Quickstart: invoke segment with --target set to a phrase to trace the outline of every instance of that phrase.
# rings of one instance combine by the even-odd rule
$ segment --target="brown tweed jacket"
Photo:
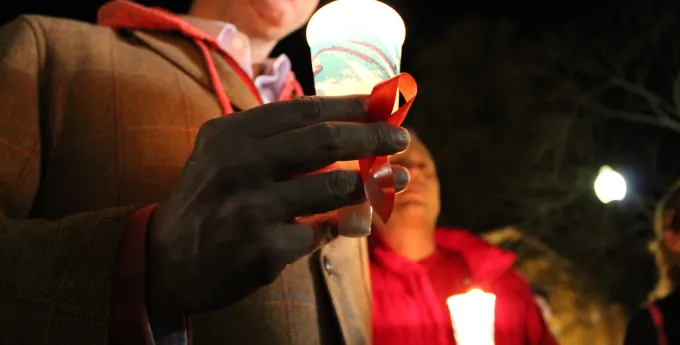
[[[171,34],[134,31],[121,32],[74,21],[25,15],[0,29],[0,344],[106,344],[111,294],[119,243],[133,206],[157,202],[168,192],[191,150],[198,127],[207,120],[221,115],[198,51],[188,40]],[[365,240],[342,239],[290,266],[278,280],[239,303],[215,313],[193,317],[194,344],[368,344],[370,340],[370,294]],[[256,99],[216,53],[214,59],[232,103],[241,110],[256,106]]]

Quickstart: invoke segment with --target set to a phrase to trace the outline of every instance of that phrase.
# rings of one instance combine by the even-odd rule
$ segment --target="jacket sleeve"
[[[627,327],[624,341],[624,345],[658,344],[656,328],[647,310],[642,309],[636,312],[631,319]]]
[[[28,215],[38,190],[44,142],[41,142],[41,109],[48,106],[40,97],[41,71],[47,63],[44,38],[32,20],[22,17],[0,28],[0,339],[13,344],[106,344],[110,336],[130,344],[142,344],[149,339],[148,324],[145,324],[144,285],[146,222],[153,208],[139,209],[134,206],[116,208],[75,215],[55,220],[29,219]],[[129,329],[123,334],[115,334],[123,330],[112,321],[120,321],[122,315],[139,325],[139,330]]]

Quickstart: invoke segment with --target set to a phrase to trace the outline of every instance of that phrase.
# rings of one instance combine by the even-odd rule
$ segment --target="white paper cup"
[[[405,26],[399,14],[386,4],[375,0],[336,0],[318,10],[310,20],[307,27],[307,39],[311,52],[316,94],[322,96],[339,96],[357,94],[370,94],[375,85],[399,74],[402,47],[405,37]],[[372,209],[368,203],[344,208],[338,211],[339,234],[348,237],[364,237],[370,234],[372,215]]]

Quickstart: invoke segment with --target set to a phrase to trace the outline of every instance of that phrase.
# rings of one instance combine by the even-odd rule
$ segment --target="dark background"
[[[677,152],[680,129],[680,90],[675,90],[680,54],[674,38],[680,37],[675,1],[515,1],[501,2],[480,0],[476,1],[385,1],[401,13],[407,26],[407,38],[403,51],[402,70],[414,74],[421,90],[406,123],[416,129],[433,150],[442,183],[442,225],[468,228],[479,233],[506,226],[515,226],[553,248],[556,252],[593,276],[605,297],[636,309],[654,284],[655,270],[646,245],[653,236],[650,218],[655,204],[665,189],[680,175]],[[23,13],[42,14],[94,21],[97,8],[105,1],[75,2],[71,1],[43,2],[25,0],[1,12],[3,22]],[[591,185],[601,165],[609,164],[626,176],[630,190],[625,201],[603,205],[595,197]],[[275,53],[285,52],[292,60],[297,74],[308,94],[313,92],[310,59],[302,28],[281,43]],[[186,9],[186,1],[165,1],[173,11]],[[660,103],[663,114],[653,112]],[[660,121],[667,114],[671,120]]]

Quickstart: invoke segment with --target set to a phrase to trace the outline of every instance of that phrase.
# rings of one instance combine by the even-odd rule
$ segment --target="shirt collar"
[[[236,27],[232,24],[219,21],[209,20],[191,16],[182,16],[183,19],[196,28],[216,39],[217,43],[221,49],[232,57],[236,62],[251,79],[255,79],[252,64],[252,59],[249,38],[244,34],[238,31]],[[267,79],[274,79],[279,80],[286,76],[291,70],[291,63],[289,59],[285,54],[282,54],[274,59],[266,59],[264,69]]]

